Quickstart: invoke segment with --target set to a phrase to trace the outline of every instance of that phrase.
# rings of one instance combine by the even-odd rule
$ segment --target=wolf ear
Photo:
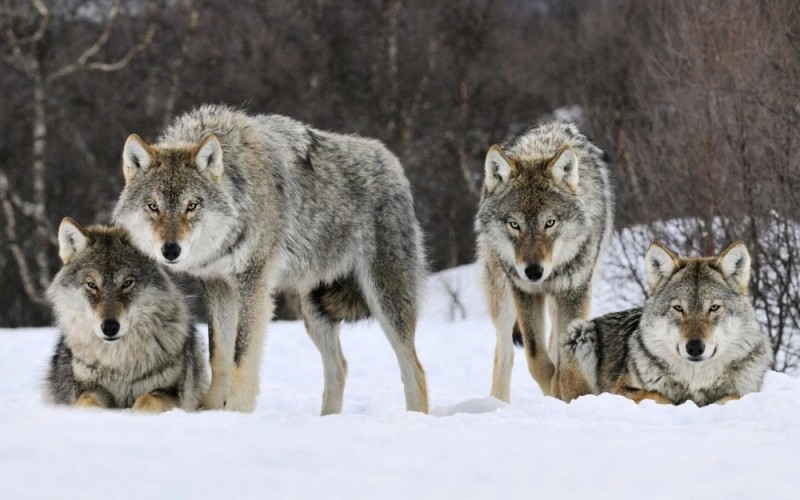
[[[652,291],[654,291],[661,282],[661,281],[670,277],[677,271],[680,265],[680,257],[663,245],[657,242],[653,242],[647,250],[645,258],[645,269],[646,277]]]
[[[222,150],[220,143],[215,135],[209,134],[204,137],[194,151],[194,159],[197,170],[202,173],[207,171],[215,180],[219,180],[223,173]]]
[[[724,278],[728,281],[732,281],[743,293],[747,293],[750,279],[751,259],[748,251],[744,244],[740,242],[736,242],[727,248],[716,258],[715,267],[720,270]]]
[[[65,265],[69,263],[74,255],[87,247],[89,242],[88,236],[83,228],[75,221],[66,216],[62,221],[59,227],[58,237],[59,243],[59,255]]]
[[[127,184],[131,182],[140,172],[146,172],[155,158],[155,154],[152,148],[148,145],[136,134],[131,134],[127,139],[124,147],[123,156],[123,172]]]
[[[547,168],[555,183],[564,185],[573,192],[577,191],[579,178],[578,167],[578,160],[574,150],[569,146],[565,144],[548,162]]]
[[[499,145],[493,145],[488,152],[485,161],[485,186],[489,195],[501,184],[507,183],[512,175],[516,172],[516,163],[510,158],[506,156]]]

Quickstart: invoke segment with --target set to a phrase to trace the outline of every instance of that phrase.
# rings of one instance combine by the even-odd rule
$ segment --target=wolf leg
[[[516,319],[516,311],[513,304],[513,299],[506,277],[499,273],[492,273],[490,269],[486,269],[484,276],[484,285],[490,316],[495,329],[496,337],[491,390],[492,396],[505,402],[510,402],[510,385],[514,359],[514,350],[512,338],[512,332]]]
[[[110,393],[102,389],[96,388],[80,394],[73,406],[88,408],[114,408],[114,400]]]
[[[544,338],[545,297],[541,294],[531,294],[515,289],[513,293],[517,316],[523,340],[529,371],[545,395],[551,395],[551,382],[554,372],[554,366],[548,355]]]
[[[561,345],[560,339],[567,335],[567,327],[576,319],[587,320],[591,306],[591,286],[587,285],[578,290],[574,290],[567,294],[555,297],[556,307],[556,313],[553,318],[553,329],[552,334],[555,338],[556,345]],[[555,359],[555,375],[552,380],[551,394],[567,402],[572,400],[582,395],[594,393],[590,384],[586,379],[576,357],[570,357],[564,360]]]
[[[727,403],[731,401],[739,400],[740,396],[735,394],[731,394],[723,397],[714,402],[714,404],[722,405]]]
[[[212,375],[210,386],[202,405],[205,409],[224,409],[230,392],[234,360],[234,352],[239,312],[239,303],[236,291],[229,283],[220,279],[204,280],[206,309],[208,318],[210,363]]]
[[[158,413],[169,411],[180,406],[178,398],[161,392],[156,391],[151,393],[145,394],[136,399],[132,407],[133,410],[145,412]]]
[[[321,354],[323,364],[324,380],[324,387],[322,400],[321,415],[341,413],[342,408],[345,383],[347,375],[347,363],[342,351],[339,334],[339,322],[322,312],[310,297],[306,295],[301,304],[306,328],[311,339]]]
[[[236,411],[250,412],[254,410],[259,390],[259,370],[267,323],[271,319],[274,307],[267,282],[266,266],[238,275],[239,285],[240,309],[234,349],[234,365],[231,380],[231,389],[225,408]]]
[[[361,276],[359,281],[371,313],[379,322],[396,354],[404,387],[407,411],[428,412],[428,400],[425,373],[416,353],[415,344],[415,335],[417,316],[418,284],[410,280],[416,279],[416,273],[404,268],[403,263],[389,257],[377,260],[382,264],[372,266],[372,276]],[[415,276],[409,280],[403,277]]]
[[[649,391],[635,386],[629,371],[621,377],[612,391],[614,394],[621,395],[632,400],[638,404],[645,399],[652,400],[660,404],[674,404],[674,402],[662,394],[654,391]]]

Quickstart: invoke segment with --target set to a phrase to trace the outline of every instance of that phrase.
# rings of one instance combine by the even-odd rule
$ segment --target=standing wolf
[[[545,394],[568,397],[571,393],[584,390],[582,386],[572,387],[583,379],[574,375],[575,366],[559,363],[557,358],[558,336],[574,318],[588,318],[593,275],[600,256],[608,242],[613,222],[613,197],[604,152],[594,145],[571,124],[551,123],[525,131],[504,145],[491,147],[485,160],[485,182],[476,222],[479,260],[483,268],[483,281],[490,314],[496,330],[497,339],[491,395],[509,402],[511,370],[513,363],[512,329],[517,325],[522,336],[530,372]],[[544,346],[545,300],[548,295],[552,300],[550,311],[552,324],[550,348],[553,361]]]
[[[64,264],[48,291],[61,333],[46,380],[45,397],[51,403],[110,408],[131,408],[148,411],[165,411],[177,407],[187,410],[196,409],[208,385],[204,357],[189,319],[185,302],[163,269],[133,246],[123,229],[101,226],[83,228],[71,219],[65,217],[59,229],[60,256]]]
[[[588,322],[578,322],[570,327],[562,347],[562,357],[574,359],[580,365],[588,383],[589,393],[614,392],[635,400],[652,399],[659,402],[679,404],[690,400],[701,406],[729,401],[760,389],[766,372],[772,364],[773,352],[765,335],[761,332],[749,294],[750,256],[742,243],[734,244],[717,256],[706,258],[681,258],[657,242],[646,253],[646,274],[652,293],[644,307],[606,315]]]
[[[298,291],[308,333],[322,355],[324,376],[322,414],[341,412],[347,365],[339,341],[339,324],[372,315],[379,321],[398,357],[408,410],[427,412],[425,375],[416,353],[414,340],[420,291],[424,272],[424,257],[409,184],[396,157],[375,140],[323,132],[283,116],[250,115],[222,106],[205,106],[177,119],[162,135],[158,143],[150,146],[133,134],[127,139],[122,160],[126,184],[114,213],[115,220],[130,231],[137,246],[170,269],[199,277],[204,285],[209,323],[212,381],[205,407],[252,411],[258,391],[258,371],[265,327],[273,312],[271,294],[278,289]]]

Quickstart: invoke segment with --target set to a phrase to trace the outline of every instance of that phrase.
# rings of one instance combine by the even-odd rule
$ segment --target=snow
[[[175,411],[157,416],[115,411],[95,411],[48,407],[40,401],[40,382],[57,333],[51,328],[0,330],[0,499],[45,498],[371,498],[594,498],[709,499],[800,498],[800,478],[794,461],[800,451],[800,381],[785,375],[770,372],[764,391],[723,406],[698,408],[691,403],[672,408],[648,402],[638,405],[616,395],[585,396],[568,405],[542,395],[527,372],[523,352],[517,352],[512,383],[512,403],[508,405],[488,397],[495,336],[486,312],[475,266],[464,266],[431,277],[426,290],[425,310],[418,329],[418,351],[428,376],[431,416],[405,412],[402,386],[394,355],[378,326],[371,321],[342,328],[342,343],[350,368],[343,415],[319,417],[323,376],[320,358],[299,321],[271,323],[261,373],[262,387],[257,409],[253,414]],[[614,308],[614,290],[597,285],[592,313],[599,314]],[[453,321],[444,282],[458,290],[468,318]]]

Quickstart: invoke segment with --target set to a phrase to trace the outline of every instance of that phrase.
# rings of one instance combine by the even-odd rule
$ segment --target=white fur
[[[209,174],[217,180],[222,176],[223,170],[222,149],[219,141],[215,135],[209,135],[202,140],[200,148],[195,158],[195,161],[198,172],[203,172],[208,171]]]
[[[648,283],[653,291],[662,280],[673,275],[678,264],[674,255],[661,245],[654,243],[649,248],[646,254],[645,261],[645,271]]]
[[[719,259],[719,264],[721,268],[723,275],[726,279],[733,279],[741,289],[746,290],[749,284],[750,278],[751,259],[747,249],[742,243],[736,243],[725,250]]]

